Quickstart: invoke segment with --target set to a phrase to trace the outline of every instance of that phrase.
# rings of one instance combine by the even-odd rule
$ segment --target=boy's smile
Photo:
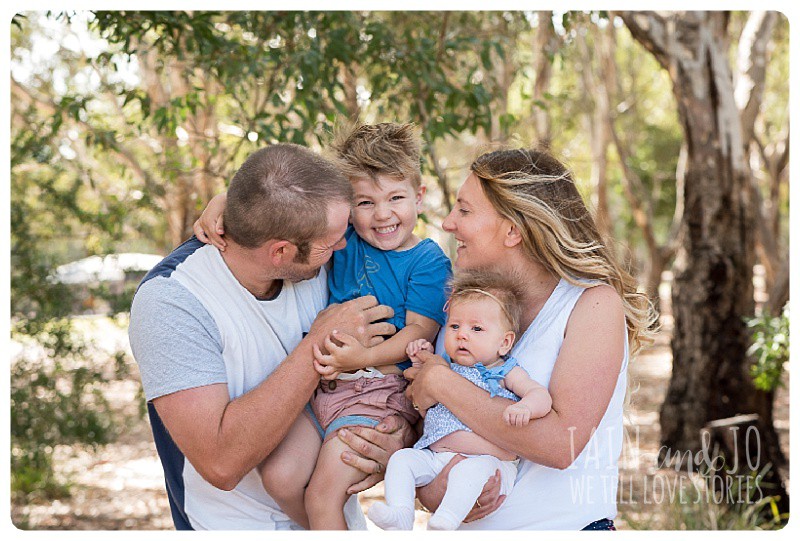
[[[384,175],[379,175],[377,182],[369,178],[362,178],[351,181],[355,192],[355,203],[351,215],[351,221],[356,232],[361,238],[374,247],[386,251],[401,251],[410,249],[420,241],[413,233],[425,188],[421,185],[416,191],[409,180],[400,180]]]

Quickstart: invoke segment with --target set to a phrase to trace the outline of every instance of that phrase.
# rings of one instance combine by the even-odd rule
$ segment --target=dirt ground
[[[116,443],[94,450],[63,446],[56,449],[57,468],[60,475],[72,484],[72,497],[64,500],[34,502],[27,505],[12,504],[11,519],[17,527],[27,530],[170,530],[172,526],[163,478],[147,420],[139,418],[123,433]],[[619,515],[616,521],[620,529],[646,528],[669,524],[659,517],[669,512],[669,505],[665,502],[663,485],[660,489],[653,482],[658,476],[655,459],[659,448],[659,408],[665,395],[671,372],[671,353],[669,347],[671,323],[668,315],[662,318],[662,332],[656,344],[637,358],[630,366],[629,373],[633,385],[626,427],[629,436],[620,462]],[[133,415],[137,407],[136,395],[139,384],[135,368],[129,380],[118,383],[108,391],[117,408],[126,415]],[[788,368],[785,377],[786,387],[779,391],[776,404],[776,424],[786,456],[789,451],[789,397]],[[381,484],[361,494],[362,505],[365,509],[376,499],[382,498],[383,490]],[[422,528],[427,518],[425,512],[417,511],[417,527]]]

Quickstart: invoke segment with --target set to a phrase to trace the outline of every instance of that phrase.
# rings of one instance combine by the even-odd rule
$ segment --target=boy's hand
[[[320,359],[324,359],[328,355],[323,354],[318,345],[314,344],[313,347],[314,356],[313,361],[313,365],[315,369],[322,378],[326,380],[333,380],[337,379],[341,372],[332,367],[321,364]]]
[[[503,418],[507,425],[520,427],[528,424],[531,418],[531,411],[526,406],[519,403],[515,403],[508,406],[504,411]]]
[[[421,351],[428,351],[433,353],[434,349],[431,343],[425,339],[419,339],[411,342],[407,345],[406,352],[414,367],[420,368],[424,362],[420,359],[418,359],[417,354]]]
[[[325,347],[329,353],[325,355],[315,343],[314,348],[315,368],[326,379],[333,379],[330,372],[342,372],[363,369],[371,365],[370,361],[369,348],[364,347],[357,339],[347,334],[341,333],[334,330],[325,340]],[[316,366],[321,365],[322,371]]]
[[[215,196],[211,199],[201,215],[193,224],[193,231],[198,239],[205,243],[211,243],[221,251],[224,251],[227,245],[226,241],[222,237],[224,230],[223,215],[227,199],[227,193],[224,192]]]

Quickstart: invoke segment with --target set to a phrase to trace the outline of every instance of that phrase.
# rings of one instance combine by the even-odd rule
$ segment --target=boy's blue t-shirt
[[[399,330],[405,327],[405,315],[408,310],[434,320],[441,326],[445,325],[446,315],[443,309],[447,298],[446,284],[451,274],[451,263],[440,247],[432,239],[425,239],[407,251],[384,251],[371,246],[357,235],[353,227],[349,226],[345,234],[346,247],[333,253],[333,264],[328,276],[329,292],[329,304],[340,303],[366,295],[374,295],[380,303],[394,308],[394,316],[387,320]],[[411,366],[410,360],[397,364],[398,368],[405,369]]]

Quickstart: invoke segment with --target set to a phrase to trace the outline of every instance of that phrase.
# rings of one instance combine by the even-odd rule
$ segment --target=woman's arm
[[[422,408],[427,408],[438,402],[443,404],[476,433],[499,446],[527,459],[549,467],[564,469],[570,465],[583,449],[605,413],[616,385],[624,354],[625,324],[621,299],[610,286],[597,286],[584,292],[573,310],[565,331],[565,337],[552,374],[549,388],[552,399],[552,410],[544,417],[533,420],[525,427],[510,427],[499,421],[511,401],[497,397],[490,399],[489,394],[438,363],[426,363],[421,370],[409,369],[414,380],[410,387],[413,400]],[[419,356],[430,355],[423,351]]]
[[[375,428],[364,426],[351,426],[338,431],[338,437],[350,447],[354,452],[346,451],[342,453],[341,458],[343,462],[367,474],[366,478],[348,488],[347,494],[355,494],[371,487],[383,480],[389,459],[393,453],[402,448],[411,446],[418,438],[418,431],[407,421],[396,414],[385,417]]]

